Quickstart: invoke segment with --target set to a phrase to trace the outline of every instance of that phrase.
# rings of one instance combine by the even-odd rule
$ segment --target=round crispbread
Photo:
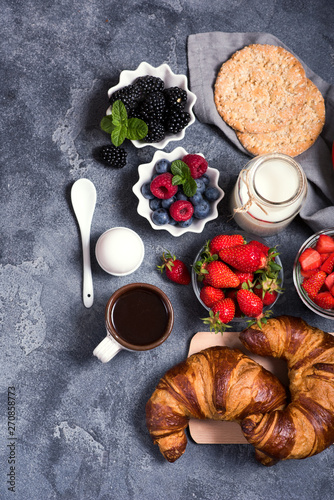
[[[325,122],[325,105],[323,97],[320,91],[312,81],[307,78],[307,85],[306,102],[294,118],[290,121],[288,125],[274,132],[253,134],[237,132],[237,136],[242,145],[252,154],[257,155],[276,152],[286,154],[293,157],[299,155],[313,145],[321,132]]]
[[[306,89],[306,78],[303,66],[291,53],[282,47],[264,44],[252,44],[234,53],[221,67],[216,80],[214,90],[214,100],[218,112],[228,125],[241,132],[257,133],[274,131],[286,125],[298,111],[305,101]]]

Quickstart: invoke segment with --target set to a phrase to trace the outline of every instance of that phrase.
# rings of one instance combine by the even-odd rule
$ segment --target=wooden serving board
[[[226,332],[222,335],[208,332],[197,332],[190,341],[188,356],[208,347],[219,346],[226,346],[239,349],[260,364],[277,376],[282,383],[287,386],[289,385],[288,373],[286,363],[284,360],[277,359],[269,357],[261,357],[249,352],[241,343],[239,339],[239,332]],[[241,431],[239,424],[232,422],[206,420],[190,419],[189,426],[190,435],[195,442],[199,444],[248,444]],[[331,331],[330,335],[334,335]]]
[[[284,360],[261,357],[249,352],[241,343],[239,339],[239,332],[232,332],[228,331],[222,335],[209,332],[199,332],[195,334],[191,340],[188,355],[189,356],[206,348],[216,346],[226,346],[239,349],[278,377],[284,385],[289,385],[286,363]],[[234,422],[207,420],[190,419],[189,426],[189,431],[192,438],[197,444],[248,444],[242,433],[240,426]]]

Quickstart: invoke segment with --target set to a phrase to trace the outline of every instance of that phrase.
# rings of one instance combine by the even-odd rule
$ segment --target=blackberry
[[[126,164],[127,153],[124,149],[117,147],[113,145],[106,145],[98,149],[97,155],[99,160],[103,163],[109,166],[117,168],[123,168]]]
[[[142,141],[150,143],[155,142],[159,142],[165,138],[165,130],[164,125],[160,122],[154,119],[152,119],[146,122],[148,127],[148,133],[146,136]]]
[[[142,97],[142,93],[140,88],[134,85],[129,85],[120,89],[115,92],[110,96],[109,101],[111,105],[117,100],[121,100],[125,106],[128,112],[137,106],[138,103]]]
[[[164,83],[162,79],[149,75],[137,78],[134,85],[138,87],[143,92],[147,94],[149,94],[153,92],[162,91],[164,88]]]
[[[168,114],[165,121],[165,126],[166,132],[170,133],[175,134],[181,131],[188,124],[190,120],[190,116],[189,113],[175,109],[171,109]]]
[[[163,93],[166,101],[166,105],[170,108],[174,108],[183,109],[187,101],[187,92],[184,90],[178,87],[173,87],[165,89],[164,89]]]
[[[153,118],[158,121],[162,121],[164,115],[165,109],[165,100],[164,96],[162,92],[154,92],[149,94],[141,104],[139,108],[139,111],[144,121],[152,117]]]

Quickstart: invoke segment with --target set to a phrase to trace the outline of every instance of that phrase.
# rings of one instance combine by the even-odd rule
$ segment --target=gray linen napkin
[[[334,139],[334,86],[330,85],[313,72],[307,65],[282,42],[273,35],[265,33],[238,33],[213,32],[190,35],[188,39],[188,62],[191,91],[197,95],[197,101],[194,109],[197,117],[201,122],[216,125],[236,147],[246,154],[252,156],[243,147],[238,140],[234,130],[225,123],[218,113],[214,104],[213,89],[218,72],[222,64],[236,51],[247,45],[255,43],[278,45],[284,47],[296,56],[303,65],[307,77],[315,83],[324,96],[326,109],[326,122],[321,134],[313,146],[296,158],[303,168],[308,179],[308,193],[306,201],[300,213],[301,217],[315,232],[328,227],[334,227],[334,171],[331,159],[331,150]]]

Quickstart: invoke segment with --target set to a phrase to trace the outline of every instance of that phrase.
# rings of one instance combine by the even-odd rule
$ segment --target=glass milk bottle
[[[307,194],[307,179],[300,165],[292,158],[286,155],[278,153],[273,153],[254,157],[240,173],[231,196],[231,211],[237,224],[247,232],[262,236],[270,236],[283,230],[299,212]]]

